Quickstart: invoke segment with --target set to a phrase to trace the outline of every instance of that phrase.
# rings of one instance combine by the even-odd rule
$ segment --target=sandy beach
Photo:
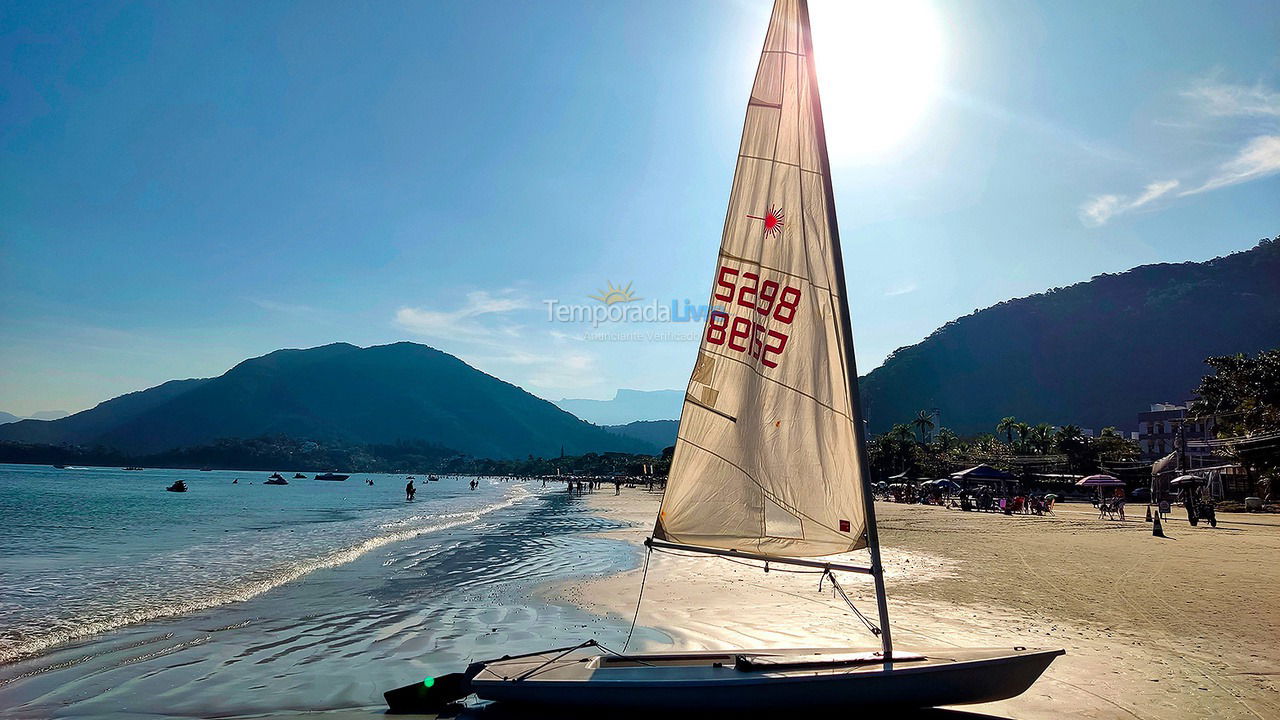
[[[1274,561],[1280,549],[1280,517],[1221,514],[1218,528],[1190,527],[1178,509],[1165,523],[1167,539],[1154,538],[1136,506],[1127,522],[1100,520],[1088,504],[1060,504],[1052,517],[968,513],[926,506],[877,503],[895,643],[901,648],[1015,646],[1066,648],[1067,652],[1028,693],[1015,699],[963,709],[1008,718],[1279,718],[1280,630],[1280,569]],[[818,592],[818,575],[770,572],[717,559],[654,553],[638,622],[661,632],[665,641],[646,635],[632,649],[860,645],[875,647],[878,641],[832,596],[829,586]],[[546,591],[548,597],[629,622],[635,609],[640,569],[605,578],[564,583]],[[606,490],[587,495],[588,506],[627,527],[604,534],[638,548],[651,528],[659,496],[632,489],[618,496]],[[842,582],[862,611],[874,619],[874,598],[869,580],[852,575]]]
[[[595,639],[620,648],[635,607],[644,546],[660,497],[636,488],[579,494],[551,487],[497,483],[490,490],[524,498],[499,510],[466,516],[455,526],[389,543],[340,564],[316,570],[249,599],[131,625],[67,642],[38,655],[0,666],[0,717],[383,717],[382,692],[421,676],[456,671],[473,660]],[[1280,668],[1280,610],[1275,599],[1280,517],[1224,514],[1217,530],[1170,518],[1166,540],[1155,539],[1140,517],[1125,523],[1099,520],[1088,505],[1060,505],[1055,517],[1008,516],[879,503],[895,640],[900,648],[1011,646],[1063,647],[1068,651],[1028,693],[1013,700],[928,716],[1019,718],[1268,718],[1280,716],[1275,677]],[[876,645],[876,641],[810,573],[769,572],[720,559],[654,554],[632,649]],[[863,611],[875,616],[870,583],[863,576],[842,581]],[[464,715],[516,717],[472,706]]]

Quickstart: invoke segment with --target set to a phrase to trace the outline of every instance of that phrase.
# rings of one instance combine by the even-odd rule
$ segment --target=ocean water
[[[355,474],[343,483],[290,478],[287,486],[263,485],[269,473],[256,471],[124,470],[116,469],[0,465],[0,663],[31,656],[63,643],[129,625],[244,601],[319,570],[341,565],[382,546],[473,524],[542,491],[529,484],[487,481],[471,492],[466,479],[445,477],[434,483],[419,476],[416,501],[404,502],[404,475]],[[165,492],[165,488],[180,477],[188,483],[188,493]]]

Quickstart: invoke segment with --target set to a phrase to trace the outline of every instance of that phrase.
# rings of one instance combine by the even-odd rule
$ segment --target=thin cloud
[[[1105,224],[1115,216],[1135,210],[1149,204],[1178,187],[1180,183],[1175,179],[1159,181],[1148,184],[1138,196],[1131,199],[1125,195],[1110,194],[1094,196],[1080,206],[1079,213],[1082,222],[1088,227],[1098,227]]]
[[[1233,157],[1195,174],[1201,177],[1174,197],[1181,198],[1268,177],[1280,172],[1280,128],[1275,119],[1280,118],[1280,93],[1260,82],[1250,86],[1219,81],[1217,72],[1193,81],[1179,95],[1190,102],[1189,114],[1183,119],[1158,121],[1161,126],[1182,129],[1189,138],[1182,146],[1210,146],[1224,150],[1238,148]],[[1102,226],[1118,215],[1143,207],[1181,187],[1178,180],[1162,180],[1148,184],[1142,192],[1133,197],[1113,193],[1094,195],[1080,205],[1078,213],[1082,223],[1089,227]],[[1241,148],[1231,138],[1253,137]]]
[[[567,390],[595,386],[599,381],[596,356],[582,351],[562,348],[552,348],[544,353],[520,349],[508,349],[497,354],[472,357],[467,360],[478,367],[492,369],[501,377],[542,390]]]
[[[1233,158],[1220,165],[1213,176],[1200,186],[1183,192],[1179,196],[1187,196],[1263,178],[1280,172],[1280,136],[1274,135],[1255,137]]]
[[[1218,117],[1280,117],[1280,92],[1275,91],[1259,83],[1249,86],[1218,82],[1215,78],[1207,78],[1196,81],[1189,89],[1182,92],[1182,96],[1190,100],[1207,115]]]
[[[1087,137],[1059,123],[1028,113],[1022,112],[985,100],[978,96],[944,89],[943,98],[961,109],[1005,123],[1029,133],[1040,136],[1061,146],[1074,149],[1102,160],[1120,163],[1133,163],[1133,157],[1099,140]]]
[[[250,298],[250,302],[262,309],[277,313],[294,316],[312,315],[318,313],[317,309],[310,305],[290,303],[283,303],[271,300]]]
[[[909,281],[888,289],[883,293],[887,297],[891,297],[903,295],[911,293],[918,289],[917,283],[913,281]]]
[[[500,335],[513,336],[519,333],[513,326],[493,327],[481,319],[487,316],[496,316],[533,307],[532,303],[507,291],[495,295],[485,291],[475,291],[467,294],[465,305],[454,310],[446,311],[404,306],[396,311],[394,321],[397,326],[406,331],[420,336],[450,339],[466,339],[477,340]]]

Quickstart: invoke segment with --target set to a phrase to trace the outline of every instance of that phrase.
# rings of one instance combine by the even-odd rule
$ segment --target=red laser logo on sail
[[[765,216],[761,217],[757,216],[747,215],[746,218],[761,220],[764,222],[764,235],[767,237],[777,237],[781,235],[784,224],[784,213],[781,207],[776,208],[771,205]]]

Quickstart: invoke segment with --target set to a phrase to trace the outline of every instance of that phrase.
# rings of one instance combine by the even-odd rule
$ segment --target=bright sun
[[[937,12],[928,0],[896,0],[881,2],[842,0],[814,0],[811,5],[811,25],[825,119],[833,162],[871,160],[892,155],[919,126],[940,90],[943,61],[943,34]]]

